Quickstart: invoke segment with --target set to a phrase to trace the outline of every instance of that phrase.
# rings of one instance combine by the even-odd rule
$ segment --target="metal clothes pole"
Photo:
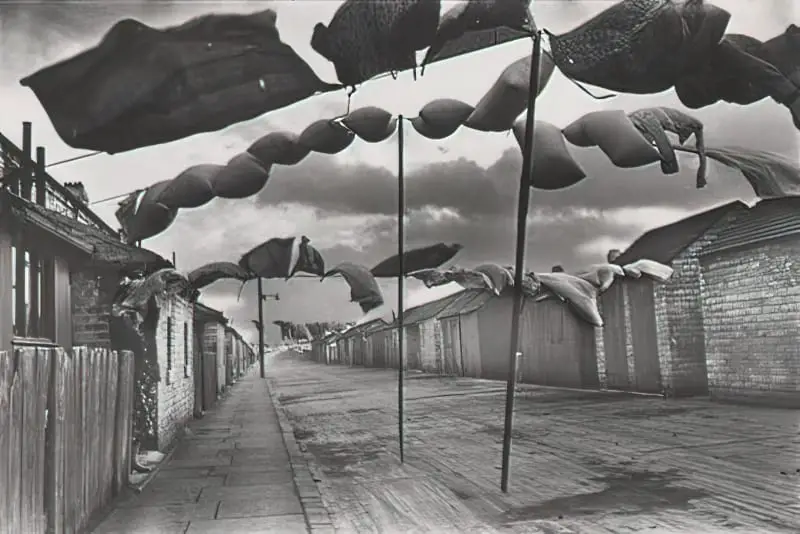
[[[514,294],[511,327],[509,365],[506,395],[502,458],[501,491],[508,492],[509,469],[517,367],[517,354],[519,343],[520,315],[523,302],[523,286],[525,262],[526,228],[530,197],[530,176],[533,163],[532,158],[533,138],[535,122],[535,104],[539,89],[539,73],[541,53],[541,32],[537,31],[533,37],[533,48],[531,61],[528,104],[526,118],[526,127],[523,148],[523,159],[518,198],[516,255],[514,279]]]
[[[399,266],[397,302],[398,300],[398,429],[400,461],[404,463],[404,337],[404,320],[403,316],[404,300],[404,271],[405,267],[404,254],[405,193],[404,174],[404,141],[403,116],[399,114],[398,121],[398,244]]]
[[[262,279],[259,275],[257,279],[258,303],[259,338],[259,354],[260,374],[260,378],[265,378],[265,366],[264,343],[264,333],[263,310],[263,299],[264,301],[263,292]]]

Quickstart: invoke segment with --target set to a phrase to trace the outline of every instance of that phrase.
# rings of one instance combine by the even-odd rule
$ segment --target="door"
[[[651,393],[661,393],[661,382],[655,314],[654,287],[652,280],[639,279],[628,283],[628,296],[630,309],[631,335],[634,360],[634,371],[635,389],[640,392]]]
[[[631,384],[628,371],[627,354],[627,328],[625,316],[625,292],[628,281],[617,281],[601,296],[601,304],[604,323],[603,332],[603,340],[605,359],[605,370],[607,387],[611,389],[629,389]]]

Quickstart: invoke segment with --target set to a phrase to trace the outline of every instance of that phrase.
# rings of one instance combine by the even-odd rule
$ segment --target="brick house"
[[[222,313],[199,303],[195,303],[195,312],[199,317],[202,324],[202,345],[204,373],[209,373],[204,383],[206,385],[204,406],[213,404],[219,396],[223,394],[226,388],[226,338],[225,333],[228,321]]]
[[[157,444],[159,450],[166,450],[177,437],[179,431],[193,415],[195,394],[194,383],[194,360],[192,339],[194,335],[193,304],[186,295],[175,295],[162,301],[156,335],[156,345],[160,378],[157,389],[157,419],[158,423]]]
[[[195,413],[198,415],[205,411],[210,410],[216,403],[219,394],[218,379],[218,367],[217,362],[224,349],[224,344],[220,342],[220,331],[224,332],[224,328],[228,321],[221,312],[195,301],[193,314],[194,322],[193,330],[195,341],[195,368],[200,370],[195,373],[196,387]]]
[[[746,215],[731,222],[718,232],[714,241],[703,248],[699,256],[701,266],[703,299],[702,307],[709,392],[712,398],[800,408],[800,197],[760,201]]]
[[[678,396],[703,395],[708,393],[705,352],[706,335],[703,324],[703,303],[700,255],[704,248],[716,239],[719,232],[748,211],[746,204],[736,201],[716,207],[674,223],[646,232],[612,262],[621,265],[641,259],[650,259],[670,266],[675,270],[670,280],[662,284],[647,278],[618,280],[599,298],[605,324],[602,337],[602,350],[598,350],[599,366],[604,371],[600,381],[608,388]]]
[[[91,221],[41,206],[3,189],[0,194],[0,297],[5,303],[0,314],[2,350],[9,350],[14,344],[28,343],[45,344],[50,343],[69,349],[75,346],[110,347],[108,318],[113,294],[121,277],[134,271],[151,272],[171,264],[158,255],[145,249],[125,245],[113,230],[100,221]],[[15,268],[17,243],[24,243],[29,259],[20,271]],[[21,272],[26,283],[17,284],[17,275]]]

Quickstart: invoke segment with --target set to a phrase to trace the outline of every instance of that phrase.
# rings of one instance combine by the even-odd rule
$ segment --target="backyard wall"
[[[709,388],[712,398],[777,405],[800,409],[800,278],[800,241],[793,237],[710,255],[703,258],[705,349],[708,361]]]
[[[102,275],[88,271],[71,271],[69,275],[70,285],[70,300],[73,314],[72,325],[72,343],[77,346],[98,347],[110,347],[109,320],[113,296],[116,290],[119,280],[116,275]]]
[[[182,426],[192,417],[194,405],[193,350],[192,342],[193,330],[193,304],[183,298],[176,296],[162,300],[156,336],[156,345],[161,379],[157,391],[158,429],[157,441],[160,451],[165,449],[173,442]]]

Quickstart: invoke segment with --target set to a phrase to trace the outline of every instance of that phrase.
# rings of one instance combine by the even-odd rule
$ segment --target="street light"
[[[279,293],[265,295],[263,292],[262,278],[258,276],[257,280],[258,298],[258,319],[257,326],[259,333],[259,352],[260,374],[261,379],[265,378],[265,365],[264,342],[263,306],[262,303],[268,299],[279,301],[280,299]]]

